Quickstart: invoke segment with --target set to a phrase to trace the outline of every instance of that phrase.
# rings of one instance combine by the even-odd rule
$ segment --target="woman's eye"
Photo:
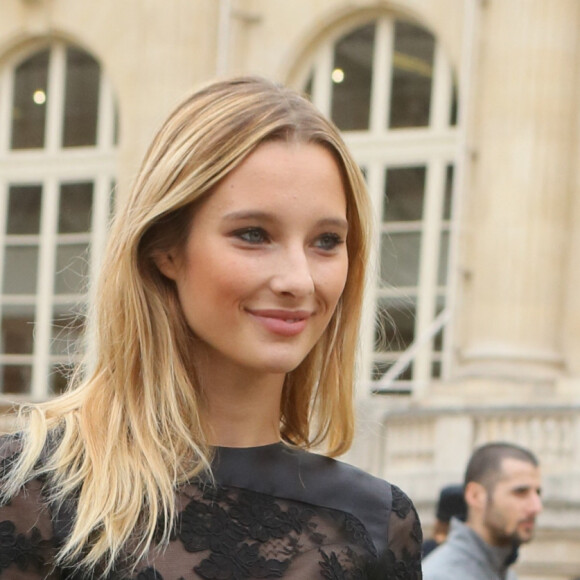
[[[266,242],[268,239],[267,233],[261,228],[248,228],[241,230],[237,231],[234,235],[245,242],[252,244],[260,244]]]
[[[327,233],[319,237],[316,243],[316,246],[325,251],[330,251],[335,249],[344,242],[343,238],[339,235],[334,233]]]

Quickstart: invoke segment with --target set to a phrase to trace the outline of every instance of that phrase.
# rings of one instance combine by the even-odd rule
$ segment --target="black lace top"
[[[152,551],[131,576],[118,572],[109,576],[109,580],[186,580],[190,579],[231,580],[282,578],[289,580],[357,580],[370,579],[421,580],[421,527],[412,502],[399,488],[342,462],[291,448],[281,443],[254,448],[219,448],[214,463],[215,486],[196,480],[176,491],[179,516],[174,537],[163,551]],[[0,579],[23,580],[89,578],[85,573],[54,568],[54,556],[70,524],[70,516],[56,515],[43,500],[42,482],[34,480],[7,505],[0,507]],[[4,459],[14,453],[14,446],[4,444]]]

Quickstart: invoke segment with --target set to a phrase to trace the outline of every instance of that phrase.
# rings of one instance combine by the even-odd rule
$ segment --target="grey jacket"
[[[510,548],[497,548],[488,544],[468,526],[459,520],[452,518],[450,532],[446,541],[427,556],[422,563],[424,580],[517,580],[515,573],[506,563],[514,551]]]

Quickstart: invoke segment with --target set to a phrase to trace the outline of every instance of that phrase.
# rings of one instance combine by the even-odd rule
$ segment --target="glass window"
[[[8,132],[0,141],[11,143],[10,151],[0,157],[0,175],[7,176],[0,183],[0,213],[7,217],[0,225],[0,260],[2,271],[0,290],[0,393],[25,394],[41,399],[64,389],[68,374],[78,362],[85,323],[83,315],[87,298],[88,275],[93,270],[92,261],[98,259],[105,240],[110,212],[113,205],[111,184],[115,183],[116,155],[115,149],[118,118],[111,87],[104,79],[97,60],[79,48],[56,41],[32,54],[28,54],[0,72],[0,94],[12,94],[13,107],[0,108],[0,132]],[[22,149],[35,149],[33,157]],[[81,157],[75,147],[84,147]]]
[[[451,164],[446,167],[443,206],[443,222],[441,230],[439,255],[438,262],[438,282],[439,286],[443,287],[447,284],[448,267],[449,245],[450,241],[449,222],[452,216],[453,190],[454,168]]]
[[[440,247],[438,267],[438,276],[437,278],[439,286],[445,286],[447,281],[448,265],[449,243],[449,233],[446,231],[442,231],[440,239]]]
[[[9,307],[4,309],[2,317],[2,344],[4,352],[11,354],[32,354],[33,350],[34,313],[32,309]]]
[[[340,39],[335,46],[334,61],[334,67],[331,74],[331,79],[333,83],[332,100],[332,118],[340,130],[368,130],[369,124],[373,55],[375,25],[368,25],[360,28]]]
[[[394,46],[389,126],[393,128],[429,126],[430,117],[431,95],[435,41],[433,35],[424,29],[410,23],[399,20],[395,22]]]
[[[431,374],[433,378],[439,378],[441,377],[442,367],[441,369],[442,366],[440,361],[436,361],[432,363],[432,367]]]
[[[385,15],[348,30],[339,38],[333,37],[332,46],[323,46],[304,70],[304,87],[324,113],[329,114],[341,130],[359,165],[363,167],[378,221],[376,230],[380,236],[378,264],[371,270],[374,276],[374,313],[365,313],[377,325],[365,325],[362,330],[362,368],[366,378],[377,382],[398,361],[403,352],[429,332],[442,303],[446,300],[451,232],[454,161],[456,148],[457,96],[453,72],[448,60],[431,32],[416,23]],[[443,356],[442,330],[434,340],[426,341],[425,346],[417,350],[411,363],[395,378],[423,384],[432,378],[444,376],[448,357]],[[385,385],[381,382],[376,392],[385,392]]]
[[[26,60],[16,68],[14,75],[14,85],[12,119],[11,149],[22,149],[43,148],[45,139],[48,75],[49,51],[45,50],[34,55]]]
[[[308,78],[303,89],[303,93],[310,98],[312,97],[313,91],[313,83],[314,77],[312,73],[308,76]]]
[[[441,351],[443,347],[443,331],[439,331],[434,337],[434,351],[437,352],[441,352]]]
[[[89,261],[88,248],[87,244],[67,244],[65,245],[58,245],[56,253],[55,294],[82,294],[86,288],[88,270],[87,266]]]
[[[68,384],[69,379],[74,369],[73,365],[59,364],[57,365],[52,365],[49,377],[50,392],[54,394],[59,394],[64,392]]]
[[[373,364],[372,381],[378,381],[394,366],[395,362],[394,360],[389,362],[377,361]],[[413,376],[413,367],[412,363],[402,371],[398,377],[398,381],[408,381],[412,380]]]
[[[453,190],[454,172],[454,168],[452,165],[448,165],[446,169],[445,183],[444,190],[444,197],[443,220],[450,220],[452,213],[452,202]]]
[[[64,116],[63,147],[87,146],[96,144],[100,70],[99,64],[89,55],[83,51],[69,47],[66,52],[66,78]]]
[[[415,335],[416,301],[410,298],[394,298],[390,299],[383,299],[378,302],[377,309],[378,318],[375,333],[375,342],[377,351],[402,351],[409,347],[413,342]]]
[[[383,234],[381,237],[381,280],[384,285],[389,286],[402,287],[417,286],[419,279],[419,265],[420,255],[421,233],[417,232],[402,233]]]
[[[449,124],[454,127],[457,123],[458,111],[458,104],[457,85],[454,79],[452,90],[452,98],[450,108],[450,115]]]
[[[4,251],[3,293],[17,295],[22,294],[27,295],[36,293],[37,287],[38,256],[39,251],[37,245],[29,245],[25,246],[7,246]]]
[[[2,392],[9,394],[25,394],[30,392],[30,388],[32,372],[32,368],[30,364],[24,364],[20,365],[12,364],[3,364],[1,370]]]
[[[82,340],[85,324],[85,320],[81,313],[75,314],[75,306],[71,304],[57,307],[53,315],[52,328],[51,354],[56,355],[66,355],[77,352],[81,345],[80,342]]]
[[[425,184],[426,169],[423,165],[416,167],[387,168],[385,180],[386,184],[383,211],[383,219],[390,222],[407,221],[416,221],[422,219]]]
[[[31,234],[38,234],[40,230],[40,222],[42,189],[42,185],[33,185],[27,186],[13,185],[9,187],[9,197],[7,226],[6,230],[8,234],[20,235]]]
[[[58,232],[62,234],[71,233],[89,232],[91,228],[91,221],[93,201],[93,182],[83,182],[81,183],[75,183],[61,184],[60,189],[60,196],[59,219]]]

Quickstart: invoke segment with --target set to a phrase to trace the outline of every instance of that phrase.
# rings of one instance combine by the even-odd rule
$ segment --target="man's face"
[[[541,481],[539,468],[527,462],[506,457],[502,462],[502,472],[500,478],[488,495],[483,516],[483,525],[488,536],[486,539],[491,545],[504,546],[529,542],[533,537],[536,517],[542,509],[542,504],[540,496],[541,488]]]

